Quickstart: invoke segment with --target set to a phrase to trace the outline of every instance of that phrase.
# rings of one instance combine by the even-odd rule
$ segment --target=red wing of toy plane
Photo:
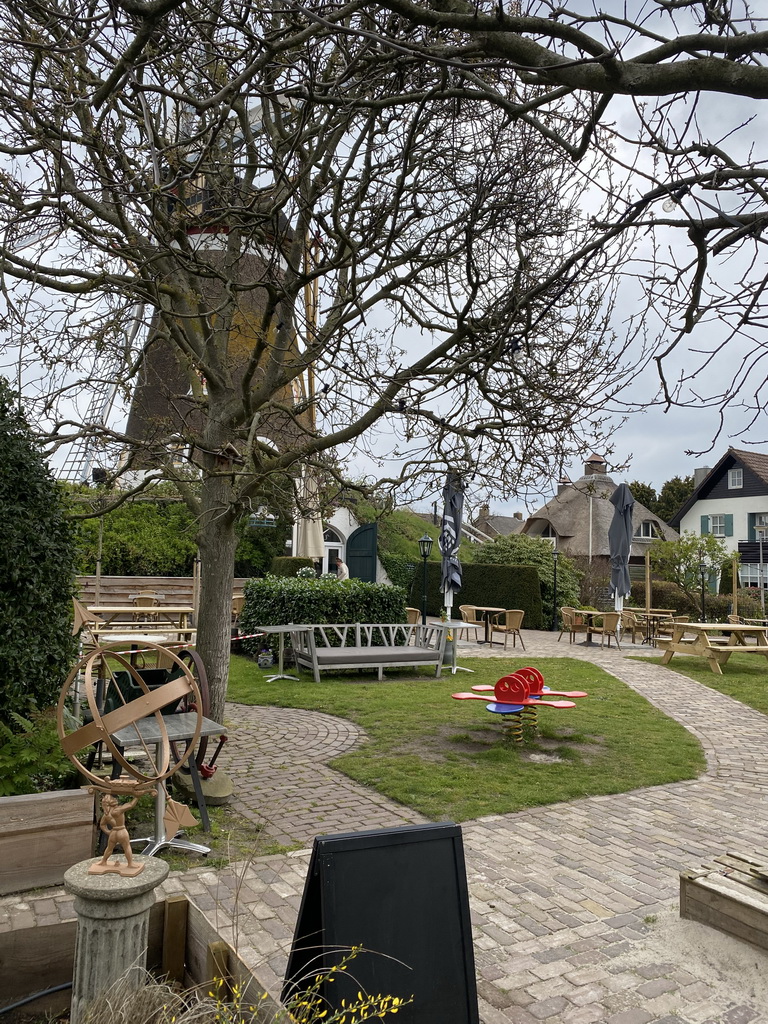
[[[546,696],[553,696],[573,698],[579,698],[588,696],[588,693],[583,691],[561,691],[553,690],[546,686],[541,693]],[[490,692],[495,691],[495,686],[488,684],[479,684],[472,687],[472,690],[478,692]]]
[[[534,706],[538,707],[543,706],[558,708],[568,708],[576,706],[572,701],[551,701],[527,698],[517,698],[501,699],[496,694],[496,703],[501,704],[517,704],[523,706]],[[454,699],[463,700],[471,699],[487,701],[487,697],[479,693],[463,692],[461,693],[455,693],[451,695]]]

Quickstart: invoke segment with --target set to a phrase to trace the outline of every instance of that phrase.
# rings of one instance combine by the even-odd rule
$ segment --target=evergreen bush
[[[418,567],[418,561],[404,556],[394,555],[379,551],[379,559],[392,584],[400,587],[408,593],[416,576]]]
[[[260,626],[315,623],[400,623],[406,621],[406,606],[405,593],[401,588],[383,584],[368,583],[355,579],[344,581],[329,578],[310,580],[286,577],[268,576],[262,579],[249,580],[244,586],[245,602],[240,617],[241,631],[245,634],[253,632]],[[267,645],[276,652],[280,637],[273,635],[263,639],[256,638],[243,641],[244,650],[254,656]]]
[[[18,403],[18,397],[0,377],[0,533],[4,539],[0,551],[0,637],[0,717],[17,732],[11,713],[27,715],[32,707],[46,708],[54,703],[78,648],[71,631],[75,572],[75,532],[65,513],[65,498],[55,482]]]

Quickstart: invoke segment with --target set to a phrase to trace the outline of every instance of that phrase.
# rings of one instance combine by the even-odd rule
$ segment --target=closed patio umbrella
[[[622,611],[624,598],[631,595],[631,583],[629,571],[629,561],[633,532],[632,514],[634,499],[628,486],[622,482],[616,489],[609,499],[614,507],[614,512],[608,533],[611,570],[611,593],[614,598],[616,611]]]
[[[462,570],[458,555],[461,533],[464,498],[463,482],[458,475],[449,473],[443,490],[444,508],[439,543],[442,555],[441,576],[441,590],[444,596],[444,604],[450,620],[454,593],[462,588]]]
[[[310,558],[314,560],[321,560],[325,555],[324,533],[321,515],[319,509],[319,502],[317,481],[312,473],[305,470],[302,476],[300,491],[300,503],[306,510],[297,523],[297,535],[296,556]]]

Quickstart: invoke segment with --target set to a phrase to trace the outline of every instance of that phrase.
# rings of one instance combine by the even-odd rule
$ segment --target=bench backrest
[[[447,630],[442,623],[416,624],[383,624],[379,623],[367,624],[356,623],[352,624],[308,624],[291,633],[293,650],[312,656],[317,648],[367,647],[401,647],[410,645],[439,651],[444,649]]]

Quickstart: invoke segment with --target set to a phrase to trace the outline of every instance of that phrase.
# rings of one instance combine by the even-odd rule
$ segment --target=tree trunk
[[[201,587],[197,639],[197,649],[206,668],[210,689],[211,705],[210,718],[223,725],[231,644],[231,622],[234,563],[237,538],[231,500],[232,486],[228,477],[210,476],[203,480],[202,497],[202,513],[198,539],[201,561]]]

